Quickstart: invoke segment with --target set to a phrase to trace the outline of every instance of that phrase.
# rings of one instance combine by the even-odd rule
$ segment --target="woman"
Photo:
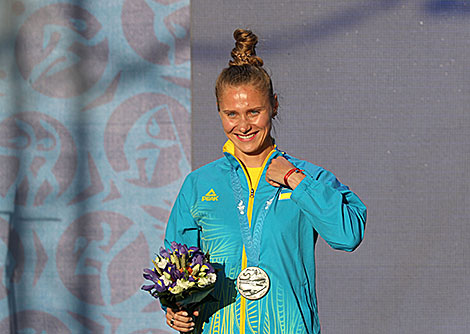
[[[167,324],[178,331],[187,332],[195,328],[198,333],[320,333],[315,286],[314,245],[319,235],[333,248],[352,252],[362,241],[366,217],[366,208],[359,198],[343,185],[329,172],[308,162],[291,157],[277,148],[271,135],[272,120],[277,114],[278,102],[269,76],[262,66],[263,62],[255,53],[257,38],[251,31],[239,29],[234,32],[236,45],[231,54],[233,59],[221,73],[216,83],[217,104],[224,131],[228,139],[224,147],[224,157],[194,171],[186,179],[176,201],[167,226],[165,241],[167,248],[172,241],[199,246],[211,255],[211,261],[221,265],[214,295],[218,302],[205,304],[191,316],[184,311],[167,309]]]

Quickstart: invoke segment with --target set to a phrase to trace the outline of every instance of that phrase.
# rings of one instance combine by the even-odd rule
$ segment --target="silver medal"
[[[258,267],[248,267],[238,274],[237,281],[237,287],[240,294],[247,299],[251,300],[255,300],[260,299],[266,295],[269,289],[270,285],[270,281],[269,277],[266,272],[262,269]]]

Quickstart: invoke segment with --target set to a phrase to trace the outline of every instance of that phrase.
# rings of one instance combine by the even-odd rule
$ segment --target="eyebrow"
[[[226,113],[237,112],[234,110],[221,110],[221,112]]]
[[[263,106],[257,106],[259,107],[254,107],[247,110],[246,111],[246,112],[257,111],[263,110]],[[226,110],[222,110],[222,112],[226,113],[230,112],[234,112],[238,113],[240,111],[227,109]]]

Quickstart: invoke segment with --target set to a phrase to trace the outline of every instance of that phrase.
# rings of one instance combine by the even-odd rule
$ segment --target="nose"
[[[249,121],[246,116],[242,116],[239,121],[238,126],[240,132],[245,133],[251,130],[251,125]]]

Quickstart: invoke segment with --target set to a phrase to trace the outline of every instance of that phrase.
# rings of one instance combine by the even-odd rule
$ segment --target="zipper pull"
[[[250,195],[251,198],[255,197],[254,196],[254,190],[255,189],[251,188]]]

